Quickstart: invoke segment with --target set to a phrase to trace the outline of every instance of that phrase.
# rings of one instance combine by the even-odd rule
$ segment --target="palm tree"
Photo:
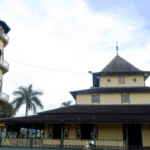
[[[61,107],[66,107],[71,105],[72,101],[66,101],[68,102],[63,102],[61,105]]]
[[[28,112],[29,110],[33,110],[34,115],[35,114],[37,110],[37,107],[35,106],[41,107],[39,108],[43,109],[43,106],[40,99],[37,97],[44,94],[43,93],[42,91],[36,91],[32,89],[32,84],[31,84],[27,87],[23,87],[21,86],[17,89],[19,90],[14,91],[13,94],[15,96],[17,96],[12,103],[12,105],[15,105],[14,110],[16,113],[20,107],[24,104],[26,104],[26,106],[25,115],[28,116]]]

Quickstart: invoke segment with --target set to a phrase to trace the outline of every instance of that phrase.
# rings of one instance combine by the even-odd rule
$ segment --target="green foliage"
[[[17,89],[19,90],[14,91],[13,94],[15,96],[16,96],[12,103],[12,105],[15,105],[14,110],[16,112],[18,111],[21,106],[25,104],[26,106],[25,114],[26,116],[28,115],[28,111],[31,110],[33,110],[33,113],[36,114],[37,108],[37,106],[41,108],[42,109],[43,109],[43,105],[42,105],[41,101],[38,96],[43,95],[43,92],[41,91],[36,91],[32,89],[32,84],[31,84],[27,87],[21,87],[21,86]]]
[[[61,105],[61,107],[66,107],[71,105],[72,101],[66,101],[68,102],[63,102]]]
[[[1,104],[0,113],[0,118],[8,118],[13,117],[14,113],[14,111],[13,106],[9,103],[6,102]]]

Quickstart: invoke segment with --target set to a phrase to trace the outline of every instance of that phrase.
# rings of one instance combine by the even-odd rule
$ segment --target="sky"
[[[92,76],[87,71],[100,72],[116,55],[116,41],[118,41],[119,51],[119,55],[141,70],[146,71],[150,71],[150,19],[149,15],[150,5],[150,1],[146,0],[128,0],[124,1],[120,0],[43,0],[1,0],[0,9],[0,19],[5,21],[10,26],[11,30],[8,34],[10,39],[9,43],[5,48],[5,52],[4,56],[6,61],[10,64],[9,72],[6,73],[3,78],[3,92],[8,94],[10,97],[9,102],[13,101],[14,97],[11,93],[20,86],[27,86],[32,83],[34,90],[41,90],[45,93],[40,98],[44,106],[43,110],[38,109],[38,112],[60,107],[62,102],[72,100],[74,105],[75,101],[69,92],[82,89],[89,89],[92,85]],[[25,115],[25,106],[22,106],[16,116],[21,116]],[[146,86],[150,86],[150,79],[147,79]],[[28,114],[33,115],[32,111]]]

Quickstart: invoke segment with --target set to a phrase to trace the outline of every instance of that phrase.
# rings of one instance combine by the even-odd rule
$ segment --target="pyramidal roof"
[[[141,70],[137,68],[128,62],[124,59],[118,55],[100,72],[128,72],[137,71],[141,71]]]

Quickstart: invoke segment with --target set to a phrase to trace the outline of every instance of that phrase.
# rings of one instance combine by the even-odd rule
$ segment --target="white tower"
[[[6,94],[2,92],[3,80],[3,75],[7,72],[9,71],[9,65],[4,59],[4,49],[9,42],[9,36],[8,38],[7,34],[10,30],[9,26],[4,22],[5,21],[0,20],[0,104],[4,102],[8,102],[9,100],[9,95]]]

